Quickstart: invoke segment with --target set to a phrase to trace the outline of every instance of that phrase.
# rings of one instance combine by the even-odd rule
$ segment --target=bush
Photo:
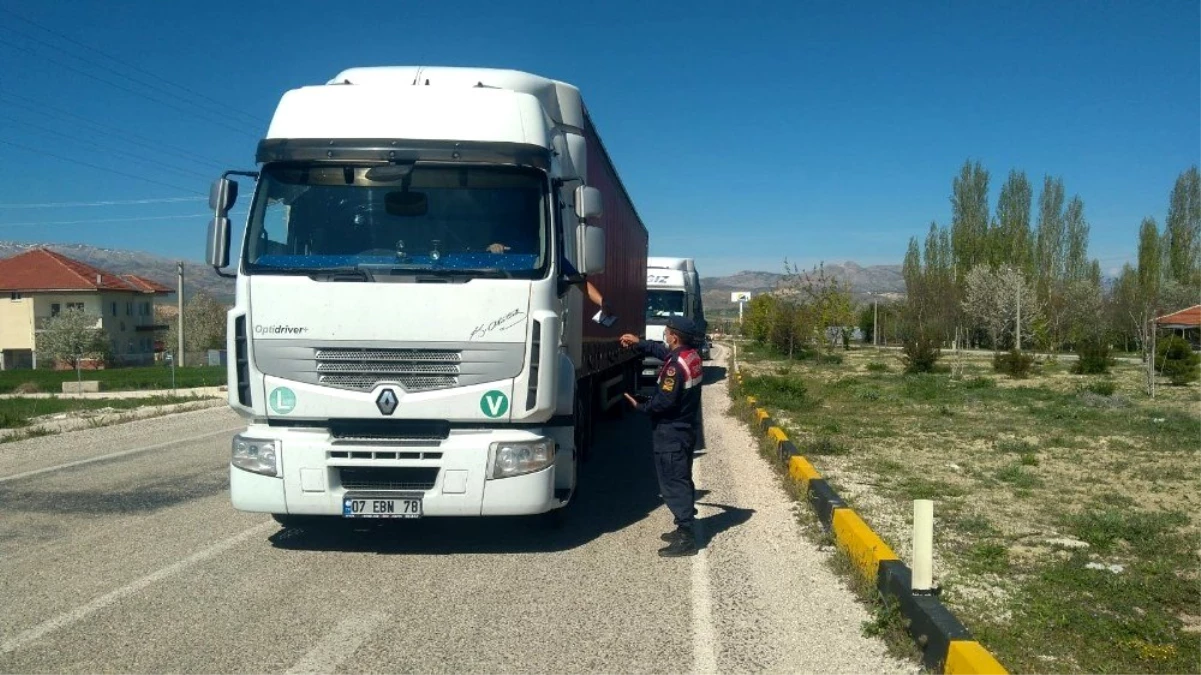
[[[904,337],[902,348],[903,354],[901,358],[907,373],[925,373],[934,372],[936,364],[941,355],[937,340],[920,331],[915,334]]]
[[[866,368],[869,372],[878,373],[885,373],[890,371],[888,364],[873,361],[867,364]]]
[[[1107,374],[1116,361],[1111,355],[1111,348],[1109,344],[1101,340],[1089,340],[1081,343],[1077,348],[1078,361],[1072,365],[1072,372],[1078,374]]]
[[[808,401],[808,392],[806,386],[800,379],[793,377],[785,377],[770,375],[765,375],[746,379],[749,390],[775,396],[786,399],[790,399],[796,403]]]
[[[1156,368],[1160,374],[1169,377],[1172,384],[1177,385],[1184,385],[1197,380],[1201,377],[1201,372],[1198,367],[1201,362],[1201,355],[1193,351],[1190,344],[1185,340],[1176,335],[1156,345]]]
[[[25,394],[40,393],[40,387],[34,382],[25,382],[13,388],[13,393],[20,394]]]
[[[816,362],[821,365],[841,365],[845,358],[840,354],[834,353],[829,354],[821,354],[816,356]]]
[[[1112,396],[1116,390],[1116,386],[1114,382],[1110,381],[1102,381],[1091,383],[1084,388],[1087,391],[1102,396]]]
[[[1013,350],[1007,353],[997,353],[994,357],[993,370],[1017,378],[1024,378],[1028,377],[1033,367],[1034,359],[1032,355]]]

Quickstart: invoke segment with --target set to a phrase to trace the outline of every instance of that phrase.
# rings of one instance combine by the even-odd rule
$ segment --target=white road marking
[[[692,672],[704,675],[717,672],[717,638],[712,619],[712,605],[707,558],[707,549],[702,522],[698,520],[693,524],[698,542],[705,544],[693,558],[691,586],[692,590],[693,666]],[[699,482],[700,464],[694,462],[693,471],[694,482]]]
[[[136,580],[128,584],[22,632],[0,644],[0,655],[7,654],[38,640],[50,633],[71,625],[147,587],[217,555],[258,534],[278,526],[275,522],[268,520],[201,550],[179,561]]]
[[[11,481],[82,465],[165,448],[192,441],[200,440],[237,431],[245,427],[236,427],[170,441],[153,445],[116,452],[66,463],[6,476],[0,477],[0,483]]]
[[[366,612],[352,614],[344,619],[296,664],[286,674],[331,673],[365,641],[382,624],[388,619],[389,615],[379,612]]]

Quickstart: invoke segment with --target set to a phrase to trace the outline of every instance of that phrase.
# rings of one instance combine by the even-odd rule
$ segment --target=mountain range
[[[104,248],[81,244],[46,244],[47,248],[101,269],[118,274],[138,274],[173,288],[177,285],[176,260],[143,252]],[[862,266],[850,260],[841,264],[825,264],[826,274],[849,279],[856,300],[861,301],[873,296],[888,296],[905,292],[900,265]],[[744,271],[728,276],[702,278],[701,285],[706,309],[727,310],[737,306],[729,301],[731,292],[744,291],[759,294],[774,290],[784,278],[783,274],[758,271]],[[217,276],[211,268],[201,262],[184,260],[185,299],[201,291],[222,303],[232,303],[234,295],[234,281]],[[0,241],[0,259],[12,256],[43,245]]]
[[[0,241],[0,260],[39,247],[44,247],[107,272],[118,274],[136,274],[158,282],[173,289],[177,287],[177,260],[137,251],[103,248],[80,244],[34,244]],[[210,267],[201,262],[184,260],[184,294],[185,300],[200,291],[223,303],[232,304],[234,297],[234,280],[218,277]]]
[[[900,297],[906,292],[901,265],[884,265],[862,266],[852,261],[847,261],[841,264],[824,264],[825,274],[849,281],[855,302],[863,302],[873,297]],[[751,292],[752,296],[773,291],[787,278],[785,274],[757,271],[744,271],[722,277],[705,277],[701,279],[702,297],[706,310],[725,310],[737,307],[730,299],[732,292]]]

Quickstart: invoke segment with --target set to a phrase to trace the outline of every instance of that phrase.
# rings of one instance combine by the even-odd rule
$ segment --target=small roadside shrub
[[[887,373],[890,369],[887,364],[880,362],[873,362],[867,363],[866,367],[867,371],[874,373]]]
[[[1029,377],[1034,364],[1034,356],[1015,350],[1005,353],[997,353],[994,357],[993,367],[995,371],[1020,379]]]
[[[17,394],[27,394],[38,393],[41,391],[39,386],[34,382],[25,382],[13,388],[13,392]]]
[[[1174,385],[1184,385],[1197,380],[1201,377],[1201,371],[1198,367],[1201,363],[1201,355],[1193,351],[1189,342],[1178,336],[1174,336],[1156,345],[1156,368],[1160,374],[1170,378],[1170,382]]]
[[[816,356],[815,360],[820,365],[840,365],[843,363],[844,359],[843,355],[835,353],[831,353],[827,354],[821,354]]]
[[[822,436],[805,444],[802,451],[804,454],[817,455],[844,455],[848,453],[848,449],[826,436]]]
[[[797,402],[803,402],[808,400],[809,396],[807,388],[799,378],[768,375],[764,375],[746,379],[748,388],[753,391],[759,391]]]
[[[1083,390],[1102,396],[1112,396],[1116,390],[1116,384],[1112,381],[1105,380],[1107,381],[1094,382],[1087,385]]]
[[[979,376],[965,380],[962,386],[966,389],[996,389],[996,381],[991,378]]]
[[[920,332],[914,335],[907,336],[903,341],[902,348],[903,353],[901,359],[904,364],[906,373],[927,373],[934,372],[937,362],[941,356],[937,340]]]
[[[1102,340],[1089,340],[1081,343],[1075,351],[1079,359],[1072,365],[1071,372],[1078,374],[1084,374],[1088,375],[1099,374],[1107,374],[1116,361],[1111,355],[1111,346]]]

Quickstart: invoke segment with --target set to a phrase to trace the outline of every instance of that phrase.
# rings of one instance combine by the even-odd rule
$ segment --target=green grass
[[[1178,512],[1150,512],[1133,510],[1129,507],[1117,508],[1093,507],[1066,519],[1067,524],[1078,538],[1089,543],[1093,551],[1104,555],[1116,549],[1119,542],[1123,542],[1137,553],[1154,554],[1164,545],[1169,534],[1187,522],[1187,516]]]
[[[119,399],[76,399],[54,398],[19,398],[0,399],[0,429],[15,429],[27,426],[31,419],[39,416],[87,410],[109,409],[126,410],[151,405],[163,405],[191,401],[196,399],[189,397],[156,396]]]
[[[1007,572],[1010,568],[1008,548],[1002,543],[987,541],[982,541],[971,546],[968,550],[966,556],[969,569],[976,573],[987,574],[987,573],[1000,574]]]
[[[172,388],[172,369],[167,366],[149,366],[147,367],[117,368],[93,371],[83,371],[82,380],[100,381],[105,391],[130,391],[164,389]],[[40,393],[62,393],[62,382],[74,382],[77,377],[75,370],[57,371],[38,369],[4,371],[0,372],[0,393],[14,393],[21,385],[33,384]],[[175,372],[177,388],[188,388],[225,385],[227,372],[224,366],[204,366],[198,367],[177,368]]]
[[[947,596],[951,608],[1011,672],[1201,672],[1201,638],[1185,629],[1182,617],[1201,613],[1201,583],[1198,579],[1196,515],[1181,504],[1166,512],[1151,511],[1129,479],[1162,480],[1169,489],[1158,496],[1177,496],[1197,483],[1195,468],[1201,425],[1195,401],[1187,408],[1168,396],[1152,401],[1131,384],[1131,366],[1116,366],[1112,393],[1106,379],[1087,383],[1044,374],[1065,367],[1054,365],[1018,384],[983,365],[967,362],[962,380],[943,373],[909,375],[869,366],[884,359],[871,353],[837,366],[818,365],[813,358],[792,361],[779,378],[796,380],[798,387],[766,378],[747,378],[745,393],[755,395],[770,412],[785,414],[796,437],[846,450],[849,460],[827,462],[809,448],[828,481],[867,482],[883,500],[865,501],[869,522],[874,511],[904,516],[912,499],[936,499],[936,515],[945,528],[947,566],[963,575],[948,577],[958,585],[997,592],[990,602]],[[1090,545],[1078,551],[1046,545],[1040,532],[1079,539]],[[883,632],[894,622],[887,607],[873,605],[877,618],[863,626],[867,632]],[[1086,567],[1090,563],[1123,565],[1120,572]],[[885,527],[882,537],[905,536]]]

